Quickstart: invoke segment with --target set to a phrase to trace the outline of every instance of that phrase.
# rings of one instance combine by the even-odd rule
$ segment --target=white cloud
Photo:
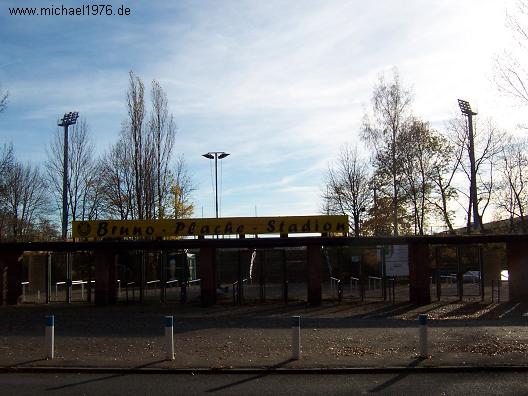
[[[414,86],[416,113],[437,126],[457,112],[456,98],[461,97],[471,101],[480,113],[496,117],[499,123],[514,124],[520,117],[497,94],[490,79],[491,58],[504,41],[504,3],[490,0],[460,2],[453,0],[421,1],[289,1],[260,1],[184,2],[146,5],[131,2],[135,17],[90,25],[88,20],[68,27],[68,36],[58,36],[60,29],[52,28],[49,22],[35,20],[34,31],[23,31],[20,19],[9,21],[13,32],[0,57],[0,79],[13,93],[9,111],[0,117],[0,131],[33,156],[46,140],[41,130],[54,130],[55,119],[64,111],[78,110],[86,117],[102,149],[117,137],[121,120],[126,116],[124,101],[129,69],[133,69],[148,83],[155,78],[165,87],[179,127],[176,152],[183,152],[200,187],[196,194],[199,209],[203,204],[205,212],[211,211],[210,164],[199,155],[211,150],[224,150],[233,154],[223,162],[224,214],[253,213],[255,203],[263,214],[297,214],[318,211],[321,182],[328,164],[343,143],[358,144],[360,152],[366,151],[358,138],[364,109],[369,107],[372,88],[378,75],[397,65],[404,82]],[[33,133],[32,148],[16,138],[24,123]],[[35,41],[33,50],[26,45],[27,39]]]

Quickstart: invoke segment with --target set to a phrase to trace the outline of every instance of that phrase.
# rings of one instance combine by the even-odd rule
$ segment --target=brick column
[[[410,302],[416,304],[422,305],[431,303],[430,290],[430,276],[431,272],[429,259],[429,247],[427,244],[417,243],[409,243],[409,260]]]
[[[19,298],[22,294],[22,257],[23,251],[10,252],[3,252],[0,256],[0,268],[2,271],[0,278],[2,281],[2,296],[5,296],[5,302],[9,305],[15,305],[19,302]],[[0,297],[1,300],[4,297]]]
[[[216,290],[217,286],[216,281],[216,249],[210,247],[200,248],[198,267],[201,289],[201,303],[204,307],[216,304]]]
[[[483,277],[485,286],[490,287],[492,286],[492,281],[500,280],[501,272],[501,262],[503,262],[507,259],[504,257],[505,253],[503,249],[505,245],[497,244],[488,244],[482,246],[483,270]]]
[[[506,242],[506,249],[509,277],[509,298],[510,302],[528,302],[528,237],[526,241]]]
[[[322,277],[322,262],[320,246],[311,245],[307,247],[306,277],[308,296],[308,303],[311,305],[320,305],[322,298],[322,291],[321,287]]]
[[[114,251],[108,250],[96,250],[94,253],[95,275],[95,305],[108,305],[115,304],[117,300],[116,289],[116,271],[118,256]]]

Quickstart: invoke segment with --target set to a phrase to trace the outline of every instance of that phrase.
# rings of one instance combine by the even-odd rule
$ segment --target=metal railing
[[[500,303],[501,299],[501,294],[502,282],[505,282],[505,280],[492,280],[492,302],[495,302]]]
[[[85,290],[84,285],[89,283],[88,282],[88,281],[81,280],[71,281],[72,286],[72,290],[74,285],[81,285],[81,300],[85,302]],[[55,299],[57,302],[58,296],[58,286],[61,285],[65,285],[66,288],[67,286],[67,281],[60,281],[55,283]],[[95,280],[91,280],[89,284],[95,284]]]
[[[232,293],[233,305],[239,304],[242,302],[243,292],[239,294],[239,289],[238,285],[239,281],[237,280],[232,283]],[[243,280],[242,278],[242,289],[245,282],[246,283],[247,283],[249,279],[248,278],[244,278]]]
[[[373,276],[368,276],[368,289],[370,290],[377,289],[381,289],[382,287],[382,279],[381,277]]]
[[[392,303],[395,303],[395,294],[396,280],[393,276],[393,278],[387,278],[387,282],[388,290],[389,301]]]
[[[337,292],[337,299],[340,304],[342,302],[343,294],[343,290],[342,283],[341,279],[333,277],[330,277],[331,290],[334,290],[334,286],[336,288]]]

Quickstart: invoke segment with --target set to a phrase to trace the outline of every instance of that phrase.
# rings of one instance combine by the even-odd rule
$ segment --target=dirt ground
[[[315,308],[302,303],[281,304],[276,303],[235,306],[226,303],[206,308],[193,304],[172,304],[120,305],[105,307],[95,307],[84,303],[39,305],[27,304],[10,307],[0,307],[0,367],[31,366],[221,368],[250,368],[273,367],[313,368],[365,367],[440,366],[478,365],[483,366],[528,364],[528,304],[465,302],[438,302],[423,306],[414,306],[408,303],[393,304],[380,302],[364,303],[326,303]],[[420,312],[428,314],[429,359],[418,361],[418,327],[417,316]],[[44,317],[51,314],[55,315],[56,359],[45,361]],[[166,362],[164,348],[164,318],[167,314],[174,317],[175,360]],[[301,315],[301,360],[291,361],[291,318]]]

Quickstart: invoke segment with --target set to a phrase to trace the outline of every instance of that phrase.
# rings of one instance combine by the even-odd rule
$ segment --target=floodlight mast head
[[[221,160],[231,154],[224,152],[220,152],[214,151],[216,152],[209,152],[205,154],[201,155],[204,157],[213,160],[215,160],[215,200],[216,218],[218,218],[218,165],[217,167],[218,160]]]
[[[78,112],[68,112],[70,113],[65,113],[62,119],[58,122],[58,126],[67,126],[76,124],[78,117],[79,117]]]
[[[478,231],[482,231],[482,225],[481,218],[479,214],[477,195],[476,168],[473,123],[472,117],[478,113],[472,111],[471,107],[468,101],[458,99],[459,106],[461,111],[467,118],[467,130],[469,141],[469,153],[470,167],[470,207],[473,213],[473,228]],[[467,227],[469,233],[470,225],[470,218],[468,215],[468,223]]]
[[[477,112],[472,111],[471,107],[468,101],[462,100],[463,99],[458,99],[459,107],[462,113],[468,116],[477,115]]]

